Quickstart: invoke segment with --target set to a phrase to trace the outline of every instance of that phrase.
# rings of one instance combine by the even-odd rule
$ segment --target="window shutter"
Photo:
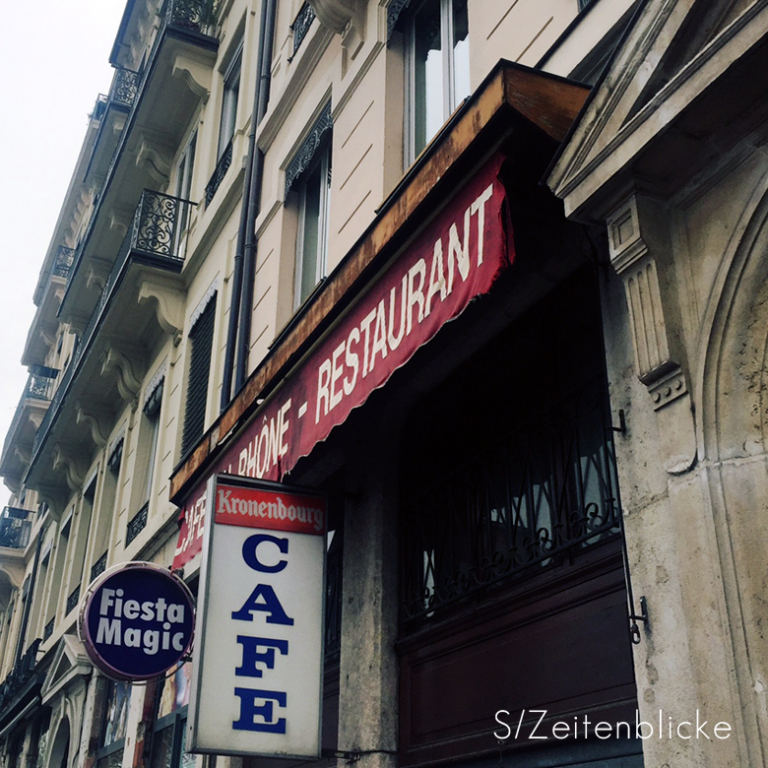
[[[185,417],[181,449],[182,457],[196,444],[203,434],[210,370],[216,300],[214,296],[200,315],[189,334],[191,346],[189,376],[185,409]]]

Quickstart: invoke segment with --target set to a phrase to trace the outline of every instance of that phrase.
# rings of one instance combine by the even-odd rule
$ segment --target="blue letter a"
[[[232,618],[244,621],[252,621],[255,617],[252,612],[259,611],[269,613],[265,622],[287,625],[293,625],[295,621],[287,616],[272,587],[267,584],[257,585],[241,609],[232,613]]]

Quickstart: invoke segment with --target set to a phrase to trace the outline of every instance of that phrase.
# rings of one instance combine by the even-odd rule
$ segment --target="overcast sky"
[[[4,3],[5,34],[0,50],[0,69],[4,74],[0,128],[0,295],[0,441],[5,438],[28,375],[20,360],[29,325],[34,315],[33,292],[74,167],[97,95],[108,91],[113,71],[107,62],[126,0],[25,0]],[[0,493],[2,504],[8,496],[4,489]]]

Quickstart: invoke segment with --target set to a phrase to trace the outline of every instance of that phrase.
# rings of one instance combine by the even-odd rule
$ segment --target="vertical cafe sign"
[[[189,750],[195,752],[278,757],[317,758],[321,752],[321,721],[327,507],[324,495],[267,481],[219,475],[208,480],[208,509],[214,509],[213,524],[206,526],[196,631],[197,637],[189,720]]]

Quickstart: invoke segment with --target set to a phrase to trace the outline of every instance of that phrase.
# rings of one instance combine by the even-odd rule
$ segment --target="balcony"
[[[142,355],[161,334],[178,331],[182,321],[180,273],[184,262],[187,223],[193,203],[146,189],[142,194],[112,268],[105,280],[98,300],[85,324],[74,353],[38,429],[32,446],[30,467],[25,480],[29,486],[42,490],[51,485],[78,488],[77,455],[91,455],[94,444],[102,445],[112,425],[111,420],[121,403],[134,399],[143,364]],[[131,316],[130,327],[123,321],[126,316]],[[54,431],[57,435],[56,441],[49,439]]]
[[[24,509],[6,506],[0,516],[0,547],[12,549],[23,550],[29,542],[31,526],[31,521],[27,520],[28,510]]]
[[[116,67],[111,87],[101,111],[98,131],[85,175],[86,180],[91,178],[102,184],[108,170],[128,115],[135,103],[141,79],[139,73],[120,67]]]
[[[89,315],[100,298],[95,285],[104,279],[104,255],[115,254],[120,246],[121,234],[129,224],[128,213],[143,189],[164,186],[170,174],[173,160],[199,106],[209,95],[219,41],[213,36],[212,15],[207,0],[167,0],[162,9],[163,22],[152,45],[148,60],[140,75],[125,69],[117,69],[103,120],[105,134],[101,142],[105,148],[92,162],[90,171],[99,182],[103,178],[102,189],[90,223],[75,258],[71,279],[63,298],[60,316],[63,321],[78,324]],[[138,35],[138,20],[132,16],[124,20],[122,35]],[[108,130],[113,114],[122,121],[116,137]],[[115,65],[119,57],[113,50],[112,60]],[[104,142],[114,142],[113,152]]]
[[[30,373],[6,437],[0,461],[0,473],[5,479],[6,485],[12,490],[16,492],[20,489],[22,477],[28,465],[36,433],[49,406],[55,378],[56,372],[49,369],[41,369],[42,372]]]
[[[47,278],[43,274],[43,279],[35,294],[35,303],[39,306],[29,330],[22,358],[24,365],[44,364],[46,357],[58,326],[57,312],[63,298],[75,256],[75,250],[62,245],[57,250]]]

